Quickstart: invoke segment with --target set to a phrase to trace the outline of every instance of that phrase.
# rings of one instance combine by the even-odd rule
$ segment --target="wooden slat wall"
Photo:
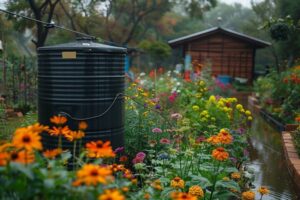
[[[253,62],[252,64],[253,56],[253,47],[248,44],[241,41],[237,39],[221,34],[216,34],[199,40],[191,42],[189,46],[190,53],[193,61],[197,61],[197,63],[205,64],[208,60],[212,65],[212,73],[215,75],[229,75],[235,77],[239,77],[248,78],[251,82],[252,78],[252,72]]]

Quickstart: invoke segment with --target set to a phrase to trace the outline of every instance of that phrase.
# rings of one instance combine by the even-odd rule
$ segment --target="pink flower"
[[[168,97],[169,100],[172,104],[174,102],[176,97],[173,95],[172,95]]]
[[[162,130],[161,129],[156,127],[157,128],[153,128],[152,131],[154,133],[162,133]]]
[[[136,158],[139,158],[144,159],[146,156],[147,155],[143,152],[139,152],[138,154],[137,152]]]
[[[170,144],[170,140],[166,138],[162,138],[160,141],[161,144]]]

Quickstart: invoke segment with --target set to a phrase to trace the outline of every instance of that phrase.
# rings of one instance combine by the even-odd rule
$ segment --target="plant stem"
[[[77,140],[74,141],[73,150],[73,169],[76,169],[77,167],[77,165],[75,163],[76,149],[76,146]]]
[[[215,187],[217,179],[218,173],[217,173],[219,169],[220,165],[220,161],[218,162],[217,171],[215,167],[214,169],[214,173],[213,182],[212,190],[210,196],[210,198],[208,199],[212,200],[214,191],[215,189]]]

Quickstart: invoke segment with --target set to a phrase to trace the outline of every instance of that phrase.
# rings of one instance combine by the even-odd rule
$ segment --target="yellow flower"
[[[252,121],[254,119],[250,116],[246,119],[248,119],[248,121]]]
[[[200,86],[204,86],[205,84],[205,82],[204,81],[200,81],[199,84]]]
[[[261,186],[258,190],[258,191],[261,195],[265,195],[269,194],[269,191],[267,187],[263,186]]]
[[[237,104],[236,107],[237,110],[242,110],[243,108],[244,107],[240,104]]]
[[[227,177],[223,177],[222,181],[223,180],[224,181],[228,181],[231,180]]]
[[[213,95],[210,96],[208,101],[211,103],[215,103],[216,101],[216,97]]]
[[[243,192],[242,195],[242,200],[254,200],[255,198],[255,193],[251,191],[245,191],[247,192]]]
[[[235,172],[231,174],[231,178],[236,180],[241,178],[241,177],[240,173],[236,172]]]
[[[111,189],[109,190],[105,190],[103,194],[100,195],[98,199],[101,200],[125,200],[125,196],[121,194],[118,190]]]
[[[191,186],[189,189],[189,192],[188,193],[193,196],[195,196],[199,198],[202,198],[204,195],[204,193],[201,187],[197,185],[193,185],[195,186]]]
[[[42,149],[41,136],[37,133],[33,133],[27,130],[29,129],[26,128],[21,128],[17,129],[13,138],[12,143],[15,147],[22,149],[23,148],[27,150],[31,150],[35,149],[40,150]]]
[[[77,180],[74,182],[73,183],[74,186],[78,186],[82,184],[89,185],[94,185],[94,186],[100,183],[104,184],[108,183],[106,182],[113,179],[113,178],[111,175],[112,173],[111,169],[107,168],[109,167],[102,167],[98,165],[90,164],[86,164],[78,171],[77,172]]]
[[[246,109],[245,113],[248,117],[249,116],[251,115],[251,111],[247,110]]]
[[[195,105],[191,108],[195,111],[198,111],[199,110],[199,106]]]
[[[229,155],[229,153],[225,151],[226,150],[222,147],[219,147],[215,149],[212,151],[212,157],[217,160],[220,161],[224,161],[228,159]]]
[[[185,185],[184,179],[183,181],[180,177],[176,177],[172,180],[171,181],[171,187],[175,188],[179,188],[183,189]]]

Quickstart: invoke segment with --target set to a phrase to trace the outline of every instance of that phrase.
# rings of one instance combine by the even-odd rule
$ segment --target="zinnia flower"
[[[41,150],[42,148],[41,137],[38,133],[34,133],[30,132],[26,129],[22,128],[18,129],[17,129],[14,136],[12,140],[12,144],[16,147],[21,149],[24,148],[29,151],[34,149]]]
[[[206,141],[211,144],[214,145],[216,145],[220,143],[221,142],[219,137],[216,135],[212,135],[214,136],[209,137]]]
[[[90,164],[86,164],[76,173],[77,179],[73,184],[74,186],[78,186],[82,184],[89,185],[94,185],[94,186],[100,183],[105,184],[110,180],[114,179],[113,178],[111,175],[112,173],[111,169],[110,169],[107,167],[102,167],[98,165]]]
[[[106,141],[105,143],[100,140],[96,142],[93,141],[89,143],[86,144],[87,151],[88,157],[93,158],[104,158],[115,157],[115,154],[110,144],[110,141]]]
[[[67,118],[63,116],[52,116],[54,117],[50,118],[50,122],[51,122],[57,125],[62,125],[66,123],[67,122]]]
[[[161,144],[170,144],[170,140],[166,138],[162,138],[160,141]]]
[[[158,179],[154,181],[154,183],[153,181],[151,185],[154,189],[159,190],[163,190],[163,188],[161,184],[161,181]]]
[[[265,195],[269,194],[270,191],[269,191],[267,187],[263,186],[261,186],[258,190],[258,191],[261,195]]]
[[[217,134],[219,141],[223,144],[228,144],[232,143],[233,139],[233,138],[230,133],[223,129],[222,129],[218,135]]]
[[[242,195],[242,200],[254,200],[255,198],[255,193],[251,191],[245,191],[247,192],[243,192]]]
[[[201,187],[197,185],[193,185],[195,186],[191,186],[189,189],[189,192],[188,193],[193,196],[195,196],[199,198],[202,198],[204,195],[204,193]]]
[[[231,178],[236,180],[241,178],[241,177],[240,173],[236,172],[234,172],[231,174]]]
[[[159,128],[153,128],[152,131],[154,133],[162,133],[162,130]]]
[[[184,179],[183,181],[180,177],[176,177],[172,180],[171,181],[171,187],[175,188],[179,188],[183,189],[185,185]]]
[[[118,190],[112,189],[108,190],[105,190],[103,194],[100,195],[98,199],[101,200],[125,200],[125,196],[121,194]]]
[[[220,161],[224,161],[228,159],[229,155],[229,153],[225,151],[225,149],[221,147],[217,147],[219,148],[213,150],[212,153],[212,157],[217,160]]]

